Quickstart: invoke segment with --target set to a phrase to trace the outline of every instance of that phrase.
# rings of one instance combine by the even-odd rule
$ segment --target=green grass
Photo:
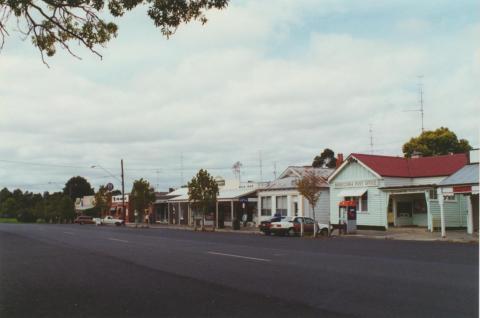
[[[17,219],[15,218],[0,218],[0,223],[18,223]]]

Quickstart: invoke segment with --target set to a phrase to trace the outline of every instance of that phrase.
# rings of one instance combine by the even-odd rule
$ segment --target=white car
[[[271,223],[270,230],[271,234],[282,235],[295,236],[301,234],[301,225],[303,222],[303,229],[304,233],[313,233],[315,221],[311,218],[307,217],[285,217],[279,222],[275,222]],[[328,236],[328,225],[324,224],[317,223],[317,234],[324,236]]]
[[[124,220],[115,218],[111,216],[106,216],[106,217],[102,219],[100,218],[95,218],[94,220],[96,225],[115,225],[117,226],[124,225]]]

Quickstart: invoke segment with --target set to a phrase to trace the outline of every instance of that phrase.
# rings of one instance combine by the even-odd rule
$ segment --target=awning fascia
[[[366,191],[367,193],[367,188],[354,188],[350,189],[342,189],[338,195],[338,197],[361,197]]]

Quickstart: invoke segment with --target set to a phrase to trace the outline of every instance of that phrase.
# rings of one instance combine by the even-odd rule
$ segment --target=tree
[[[111,204],[112,192],[108,191],[106,187],[102,185],[99,189],[95,195],[94,203],[96,208],[99,210],[102,216],[106,215]]]
[[[455,133],[446,127],[441,127],[433,131],[424,131],[417,137],[413,137],[403,145],[402,150],[405,157],[410,158],[412,155],[417,154],[424,156],[428,156],[445,155],[451,153],[463,153],[472,149],[469,143],[466,139],[458,139]]]
[[[94,195],[94,190],[86,179],[80,176],[76,176],[69,179],[65,185],[63,189],[63,193],[70,196],[71,200],[75,201],[76,198],[80,198],[84,196],[90,195]]]
[[[144,211],[156,200],[154,188],[150,185],[148,181],[142,178],[139,180],[135,180],[131,191],[130,198],[134,211],[138,212],[138,216],[141,221],[143,219]]]
[[[331,149],[327,148],[325,148],[323,152],[319,155],[321,156],[316,156],[313,161],[312,166],[316,168],[335,168],[336,166],[337,158],[336,160],[335,154]]]
[[[235,176],[239,181],[240,183],[241,177],[241,169],[243,165],[242,164],[240,161],[238,161],[234,163],[232,167],[232,170]]]
[[[117,35],[118,28],[116,24],[105,20],[105,17],[116,18],[123,16],[127,12],[139,6],[148,6],[148,15],[167,38],[171,36],[182,23],[187,23],[193,20],[197,20],[204,24],[208,21],[204,12],[211,9],[224,9],[228,4],[228,0],[111,0],[107,1],[103,0],[42,0],[38,1],[26,0],[0,0],[0,50],[5,42],[5,37],[9,35],[6,22],[13,16],[17,21],[17,29],[12,22],[10,29],[18,30],[26,38],[31,37],[33,45],[38,48],[44,62],[44,55],[53,56],[58,46],[66,50],[74,56],[79,58],[70,48],[71,41],[77,42],[81,45],[100,57],[97,47],[105,44]]]
[[[200,210],[202,216],[201,229],[203,232],[204,228],[204,223],[205,215],[208,211],[209,207],[215,204],[219,193],[218,185],[214,178],[209,174],[207,170],[200,169],[196,176],[188,183],[188,192],[189,200],[195,209],[196,210]],[[195,223],[195,229],[196,227],[196,221]]]
[[[306,171],[302,177],[302,178],[297,181],[297,189],[300,194],[306,198],[310,205],[312,209],[312,213],[314,221],[314,237],[316,237],[317,227],[315,212],[315,207],[320,197],[320,187],[322,183],[326,181],[323,177],[316,174],[314,169]]]

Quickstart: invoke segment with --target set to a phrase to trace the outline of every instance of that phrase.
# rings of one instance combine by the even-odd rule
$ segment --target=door
[[[473,222],[473,230],[476,232],[480,231],[479,230],[479,194],[473,194],[475,195],[471,195],[472,210]]]
[[[304,231],[307,233],[313,233],[314,229],[314,223],[313,219],[309,218],[305,218],[304,221],[305,222],[304,227]]]
[[[412,201],[398,201],[397,204],[397,218],[396,220],[397,226],[408,226],[413,224],[413,216],[412,218],[413,210],[413,205]]]

